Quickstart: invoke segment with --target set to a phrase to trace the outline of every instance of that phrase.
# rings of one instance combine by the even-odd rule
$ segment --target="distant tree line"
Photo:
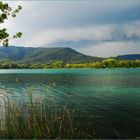
[[[67,64],[66,67],[71,68],[131,68],[140,67],[140,60],[122,60],[110,59],[106,59],[102,61],[98,61],[91,63],[75,64]]]
[[[50,63],[41,63],[29,64],[10,62],[8,61],[4,62],[0,62],[0,69],[40,69],[57,68],[133,68],[140,67],[140,60],[120,60],[114,59],[110,58],[112,59],[106,59],[102,61],[98,61],[91,63],[79,63],[81,64],[67,63],[67,64],[62,61],[57,61]]]

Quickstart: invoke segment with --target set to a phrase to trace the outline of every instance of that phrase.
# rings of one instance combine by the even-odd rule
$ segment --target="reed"
[[[55,99],[52,97],[51,103],[42,98],[35,100],[34,100],[33,96],[33,92],[30,88],[27,92],[29,100],[30,101],[25,104],[25,102],[21,100],[17,103],[16,104],[14,99],[9,97],[10,96],[6,96],[5,109],[6,111],[5,116],[4,129],[0,129],[0,138],[7,139],[49,139],[72,138],[87,138],[85,139],[92,138],[96,138],[96,136],[95,131],[90,129],[90,126],[93,120],[92,116],[87,116],[87,115],[84,111],[78,112],[80,115],[81,119],[77,118],[77,114],[75,110],[66,106],[60,106],[60,105],[56,103]],[[84,119],[87,118],[86,120]]]

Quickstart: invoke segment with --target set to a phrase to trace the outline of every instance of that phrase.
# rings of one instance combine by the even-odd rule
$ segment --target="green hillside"
[[[102,58],[93,57],[85,55],[74,50],[70,48],[40,48],[22,47],[17,47],[11,46],[7,48],[1,47],[0,50],[0,62],[5,61],[14,61],[20,63],[51,63],[57,61],[63,61],[65,63],[78,63],[93,62],[97,60],[99,60]]]

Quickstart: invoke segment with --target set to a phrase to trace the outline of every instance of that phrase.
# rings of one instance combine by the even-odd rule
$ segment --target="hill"
[[[51,63],[55,61],[62,61],[66,63],[79,63],[92,62],[97,60],[101,60],[101,58],[89,56],[85,55],[74,50],[70,48],[60,48],[62,47],[56,48],[41,48],[23,47],[19,47],[11,46],[7,48],[1,47],[0,48],[0,62],[5,61],[14,61],[20,63]]]
[[[140,54],[130,54],[126,55],[121,55],[117,56],[118,59],[129,60],[133,60],[140,59]]]

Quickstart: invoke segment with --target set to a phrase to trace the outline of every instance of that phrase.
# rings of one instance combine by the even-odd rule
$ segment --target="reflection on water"
[[[5,126],[6,112],[5,103],[6,97],[5,96],[6,92],[4,90],[0,89],[0,128],[1,130],[5,130]]]
[[[89,126],[91,130],[95,130],[98,138],[134,138],[139,137],[140,123],[140,109],[140,69],[101,69],[97,70],[93,69],[74,69],[70,70],[65,69],[61,70],[29,70],[29,74],[27,70],[17,70],[14,72],[12,74],[10,70],[5,71],[10,74],[4,74],[4,71],[1,72],[0,79],[0,88],[6,89],[8,96],[12,98],[17,104],[21,101],[25,102],[25,106],[24,106],[26,114],[28,109],[29,95],[29,91],[31,91],[34,100],[45,100],[49,106],[50,111],[53,101],[61,107],[66,106],[71,109],[75,111],[75,115],[77,118],[77,120],[81,119],[80,113],[83,112],[88,115],[92,117],[91,125]],[[0,96],[0,103],[1,107],[0,114],[0,118],[4,120],[5,118],[4,111],[5,113],[3,96]],[[82,118],[84,122],[87,118]],[[3,122],[2,126],[4,125],[4,121]]]

